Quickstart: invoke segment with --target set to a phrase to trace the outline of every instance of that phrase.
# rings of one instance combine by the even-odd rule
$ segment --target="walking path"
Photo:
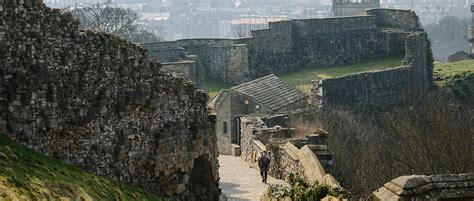
[[[258,170],[253,168],[249,167],[249,165],[239,157],[222,155],[218,158],[220,167],[219,168],[220,184],[219,182],[220,187],[225,195],[229,201],[248,200],[248,201],[253,200],[258,201],[267,189],[270,184],[285,184],[284,180],[279,180],[272,177],[268,175],[268,184],[262,183],[260,174]]]

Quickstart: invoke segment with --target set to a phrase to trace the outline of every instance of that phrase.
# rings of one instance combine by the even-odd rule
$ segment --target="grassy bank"
[[[440,86],[447,86],[451,85],[460,80],[462,80],[473,76],[474,72],[474,59],[470,59],[472,60],[467,60],[451,63],[449,63],[445,64],[436,62],[435,65],[434,70],[434,74],[435,82]]]
[[[0,201],[3,197],[7,200],[159,200],[161,199],[140,189],[115,182],[109,180],[104,177],[87,172],[42,155],[10,140],[6,137],[0,134]]]
[[[317,79],[318,78],[322,79],[338,77],[350,74],[368,71],[379,70],[401,66],[404,59],[404,56],[391,56],[388,57],[373,59],[366,61],[360,63],[342,66],[330,67],[323,67],[311,68],[303,69],[293,73],[286,75],[281,76],[281,78],[297,88],[302,91],[309,92],[311,80]]]
[[[209,79],[206,79],[204,83],[202,88],[207,91],[209,95],[211,98],[217,95],[218,92],[222,89],[227,89],[233,86],[233,85],[218,81]]]
[[[331,67],[321,67],[309,68],[303,69],[293,73],[286,75],[278,76],[282,79],[301,90],[309,93],[310,88],[310,84],[311,80],[318,78],[331,78],[356,73],[368,71],[385,69],[390,68],[401,66],[404,59],[404,56],[390,56],[388,57],[373,59],[359,63],[350,65]],[[221,89],[226,89],[231,87],[232,85],[213,80],[206,80],[203,87],[209,94],[211,98],[215,96]]]

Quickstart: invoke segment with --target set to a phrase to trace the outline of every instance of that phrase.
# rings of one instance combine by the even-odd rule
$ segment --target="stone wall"
[[[360,2],[357,0],[332,0],[332,15],[335,16],[346,16],[361,15],[363,14],[365,9],[372,8],[379,8],[380,6],[380,0],[363,0]]]
[[[235,41],[230,39],[183,39],[185,40],[140,44],[141,46],[149,50],[151,57],[158,60],[170,62],[180,60],[184,58],[184,55],[196,55],[199,61],[204,68],[205,78],[212,79],[234,84],[242,83],[249,80],[248,77],[248,63],[247,48],[245,44],[235,44]]]
[[[405,54],[405,38],[411,33],[422,30],[415,12],[405,10],[373,9],[368,11],[366,16],[360,16],[314,19],[297,19],[270,23],[268,29],[252,31],[252,37],[237,39],[188,39],[176,41],[142,44],[142,46],[150,50],[150,55],[155,58],[162,58],[173,59],[177,56],[186,52],[199,56],[202,64],[206,71],[206,78],[218,80],[229,83],[236,84],[271,74],[281,75],[289,73],[305,68],[334,66],[351,64],[374,58]]]
[[[465,60],[471,59],[471,56],[471,55],[466,52],[462,51],[458,51],[460,52],[457,52],[449,56],[447,60],[447,63],[451,63],[460,61]],[[474,58],[474,54],[473,56],[472,58]]]
[[[278,127],[268,128],[266,124],[261,118],[252,116],[241,117],[241,136],[242,140],[241,149],[242,153],[241,155],[242,159],[248,162],[250,166],[258,169],[257,160],[260,153],[265,150],[270,151],[272,158],[270,165],[269,174],[274,177],[280,179],[286,179],[290,173],[297,173],[301,175],[311,183],[317,182],[336,187],[340,187],[339,182],[331,175],[326,172],[317,156],[314,152],[308,145],[304,145],[300,148],[296,147],[294,143],[298,144],[302,139],[295,138],[292,133],[293,129],[284,128]]]
[[[424,95],[432,88],[433,60],[431,53],[430,44],[424,32],[417,32],[407,37],[406,44],[405,66],[387,70],[359,73],[337,78],[325,79],[321,81],[312,83],[313,92],[312,96],[313,102],[321,104],[323,106],[334,106],[348,108],[381,107],[386,107],[390,105],[397,105],[415,101]]]
[[[184,75],[191,80],[197,85],[199,86],[203,84],[204,82],[204,74],[202,64],[200,63],[198,58],[193,56],[190,56],[191,59],[196,58],[193,60],[187,60],[175,62],[163,62],[162,65],[162,69],[166,71],[178,73],[180,73]]]
[[[141,187],[159,195],[188,200],[214,200],[220,193],[218,188],[217,155],[216,139],[213,129],[213,119],[209,117],[206,107],[207,95],[184,77],[171,74],[161,70],[161,65],[147,58],[147,51],[136,46],[114,35],[78,30],[78,22],[68,13],[63,13],[59,10],[47,8],[40,0],[0,0],[0,125],[7,136],[18,142],[47,155],[112,179]]]
[[[188,52],[182,47],[178,47],[172,42],[162,42],[159,48],[153,48],[147,44],[140,45],[145,48],[149,48],[148,55],[153,59],[163,62],[163,69],[167,71],[172,72],[180,73],[184,75],[195,83],[200,86],[203,84],[205,77],[205,70],[201,62],[201,59],[196,55],[192,55]]]
[[[468,173],[466,174],[456,174],[434,175],[430,176],[420,175],[402,176],[392,180],[376,191],[371,196],[371,200],[474,200],[474,173]]]
[[[399,30],[412,31],[422,31],[422,27],[418,17],[415,12],[409,10],[393,9],[387,9],[376,8],[370,9],[365,10],[365,14],[368,15],[376,16],[376,23],[377,27],[382,28]]]

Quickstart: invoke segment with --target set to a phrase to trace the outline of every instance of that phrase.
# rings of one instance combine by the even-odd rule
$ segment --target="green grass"
[[[212,98],[217,95],[218,92],[222,89],[227,89],[233,86],[234,85],[229,84],[214,80],[207,79],[204,81],[203,88],[203,89],[207,91],[210,97],[211,98]]]
[[[474,61],[472,58],[471,60],[467,60],[451,63],[444,64],[442,63],[437,62],[435,63],[434,72],[434,77],[435,81],[439,86],[443,86],[450,85],[454,82],[461,79],[461,80],[466,78],[467,77],[472,77],[474,73]]]
[[[400,55],[396,56],[392,56],[381,58],[373,59],[363,62],[355,64],[342,66],[330,67],[320,67],[303,69],[293,73],[287,75],[279,76],[279,77],[297,88],[297,89],[307,93],[310,91],[311,81],[318,78],[322,79],[331,78],[337,77],[350,74],[368,71],[385,69],[390,68],[401,66],[403,62],[404,57]],[[233,86],[232,85],[217,81],[213,80],[205,80],[203,87],[208,93],[211,98],[215,96],[222,89],[227,89]]]
[[[293,73],[279,77],[282,79],[301,90],[305,92],[309,92],[311,84],[311,80],[318,79],[316,78],[322,79],[338,77],[350,74],[368,71],[379,70],[401,66],[403,62],[404,58],[403,56],[390,56],[388,57],[373,59],[355,64],[348,65],[342,66],[309,68],[300,70],[294,73]]]
[[[111,181],[104,177],[95,175],[47,157],[14,142],[0,134],[0,200],[6,199],[7,200],[163,200],[152,194],[137,188]]]

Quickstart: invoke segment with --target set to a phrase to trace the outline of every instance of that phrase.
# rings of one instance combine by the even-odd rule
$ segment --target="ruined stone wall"
[[[281,75],[297,71],[303,68],[325,67],[351,64],[373,58],[404,54],[406,37],[411,33],[421,30],[418,24],[418,19],[413,11],[382,9],[369,10],[368,16],[360,16],[314,19],[293,20],[270,23],[268,29],[252,31],[252,37],[237,39],[189,39],[170,42],[143,44],[143,46],[149,49],[152,55],[160,49],[164,49],[162,55],[156,58],[166,57],[170,58],[183,52],[188,52],[199,56],[206,71],[206,77],[234,84],[239,83],[271,74]],[[167,52],[174,48],[176,53]]]
[[[47,8],[40,0],[0,0],[0,130],[6,130],[6,135],[18,142],[47,155],[112,179],[141,187],[159,195],[168,196],[188,200],[214,200],[219,194],[218,183],[216,138],[213,129],[213,120],[208,117],[206,106],[207,95],[188,80],[181,76],[176,76],[163,71],[160,64],[148,59],[146,51],[113,35],[78,30],[78,22],[68,13],[63,13],[59,10]]]
[[[402,176],[392,180],[379,189],[373,192],[370,198],[375,201],[384,200],[474,200],[474,173],[467,173],[465,174],[455,174],[433,175],[429,176],[423,175],[412,175]]]
[[[152,58],[170,62],[182,59],[184,55],[198,55],[198,60],[204,68],[206,79],[211,79],[221,81],[228,83],[237,84],[248,81],[248,63],[247,48],[245,44],[235,44],[235,40],[229,39],[185,39],[183,40],[141,44],[141,46],[148,49]]]
[[[399,30],[410,31],[421,31],[422,29],[421,24],[418,17],[415,12],[409,10],[391,9],[386,9],[377,8],[373,9],[368,9],[364,11],[366,15],[376,16],[376,21],[377,27],[382,28]]]
[[[184,75],[189,79],[193,81],[196,85],[201,86],[204,82],[204,74],[202,65],[197,57],[196,59],[192,60],[187,60],[175,62],[166,62],[162,63],[162,69],[166,71],[171,72],[180,73]],[[189,58],[193,59],[193,56]]]
[[[406,47],[405,66],[387,70],[359,73],[337,78],[325,79],[316,86],[318,82],[313,82],[313,88],[321,88],[323,94],[317,94],[313,93],[312,97],[314,102],[322,101],[322,106],[334,106],[350,108],[378,107],[385,107],[389,105],[395,105],[402,104],[414,101],[421,97],[431,89],[433,81],[432,82],[433,59],[431,53],[430,44],[425,33],[421,32],[417,32],[408,37],[406,43]]]
[[[258,168],[258,164],[257,160],[261,152],[265,150],[270,151],[272,159],[270,165],[269,174],[274,177],[285,180],[290,173],[297,173],[306,179],[311,183],[317,182],[340,188],[339,182],[331,175],[327,174],[318,158],[311,148],[307,145],[305,145],[299,149],[291,142],[301,140],[292,136],[292,129],[284,128],[268,128],[266,124],[261,118],[253,116],[245,116],[240,118],[241,120],[241,158],[247,162],[252,168]]]

